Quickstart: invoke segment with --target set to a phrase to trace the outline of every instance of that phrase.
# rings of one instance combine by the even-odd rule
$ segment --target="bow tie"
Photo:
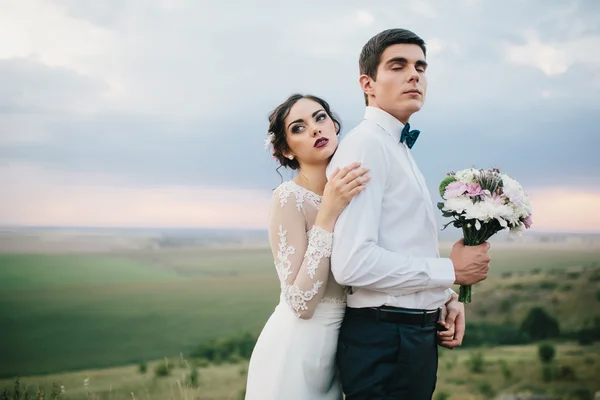
[[[416,141],[420,133],[420,131],[419,130],[415,130],[409,131],[410,130],[410,126],[408,122],[404,125],[404,127],[401,134],[400,143],[405,142],[406,142],[407,147],[412,148]]]

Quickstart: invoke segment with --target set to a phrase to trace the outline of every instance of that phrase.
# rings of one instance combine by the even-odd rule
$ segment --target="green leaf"
[[[444,178],[440,184],[439,189],[440,195],[443,199],[446,187],[451,183],[457,180],[456,179],[454,176],[446,176],[448,177]]]

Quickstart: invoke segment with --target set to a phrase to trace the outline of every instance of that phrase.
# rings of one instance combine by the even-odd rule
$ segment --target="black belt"
[[[384,307],[370,308],[348,308],[347,312],[364,316],[379,321],[401,324],[418,325],[427,325],[438,322],[440,318],[441,308],[433,310],[425,310],[400,308],[385,306]]]

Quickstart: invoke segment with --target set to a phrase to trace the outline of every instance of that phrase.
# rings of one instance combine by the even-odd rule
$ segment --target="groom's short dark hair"
[[[426,57],[426,50],[425,41],[417,35],[411,31],[406,29],[395,28],[383,31],[373,37],[364,45],[359,58],[359,67],[360,75],[367,75],[376,81],[378,67],[381,60],[381,56],[388,47],[397,44],[413,44],[418,45]],[[368,105],[368,97],[365,93],[365,104]]]

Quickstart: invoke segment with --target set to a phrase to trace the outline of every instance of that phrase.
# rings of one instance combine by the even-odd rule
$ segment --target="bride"
[[[334,223],[351,199],[362,191],[369,179],[368,170],[355,163],[337,171],[328,183],[326,176],[326,166],[337,148],[340,123],[332,113],[327,102],[317,97],[308,95],[292,95],[270,114],[269,136],[266,143],[281,166],[300,171],[297,177],[280,185],[274,192],[269,221],[269,238],[281,287],[280,301],[260,334],[249,363],[246,393],[246,400],[342,400],[342,390],[336,374],[335,357],[339,329],[345,312],[345,289],[336,283],[330,271],[330,260]]]

